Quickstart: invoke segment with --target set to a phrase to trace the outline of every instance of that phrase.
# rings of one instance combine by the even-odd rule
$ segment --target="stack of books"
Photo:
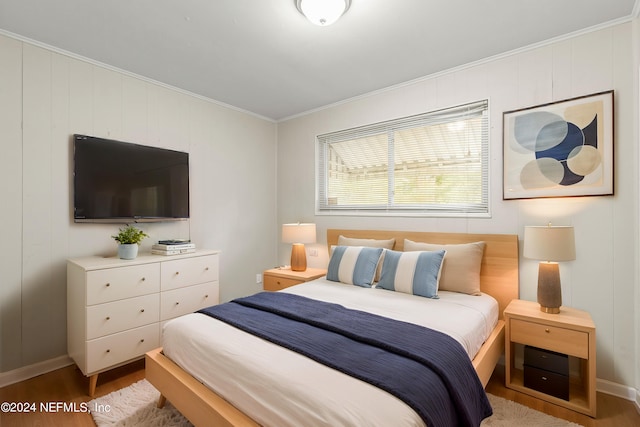
[[[190,242],[190,240],[161,240],[156,244],[152,245],[152,254],[163,255],[177,255],[182,254],[191,253],[195,252],[196,248],[195,244]]]

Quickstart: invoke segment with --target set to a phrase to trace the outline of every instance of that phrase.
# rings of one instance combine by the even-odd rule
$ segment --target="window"
[[[317,136],[317,213],[416,215],[430,215],[451,216],[488,214],[488,101],[484,100],[447,109]]]

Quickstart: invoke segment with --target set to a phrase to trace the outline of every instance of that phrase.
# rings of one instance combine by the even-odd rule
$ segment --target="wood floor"
[[[72,365],[16,384],[10,385],[0,389],[0,402],[12,402],[35,403],[37,408],[36,413],[10,413],[0,412],[0,427],[17,427],[30,426],[54,427],[95,426],[91,414],[80,412],[43,412],[39,410],[40,402],[52,402],[75,403],[79,410],[81,402],[88,402],[93,399],[87,395],[89,384],[88,378],[84,377],[76,366]],[[111,392],[127,386],[144,378],[144,359],[128,365],[100,374],[94,398],[105,395]]]
[[[54,402],[48,407],[55,408],[58,402],[69,404],[75,403],[77,408],[81,409],[80,403],[92,400],[86,394],[88,387],[88,381],[75,366],[71,366],[12,385],[0,389],[0,402],[18,402],[36,404],[37,410],[33,413],[0,413],[0,427],[27,426],[59,427],[86,426],[94,426],[93,421],[89,413],[51,412],[40,411],[40,402]],[[499,365],[486,388],[489,393],[512,400],[548,414],[580,424],[586,427],[640,427],[640,415],[632,402],[598,392],[597,399],[598,418],[594,419],[505,388],[504,383],[504,371]],[[104,395],[144,378],[144,361],[140,360],[129,365],[99,375],[95,398]]]
[[[487,392],[524,405],[536,410],[588,427],[640,427],[640,414],[633,402],[603,393],[597,393],[596,403],[597,407],[597,419],[593,418],[529,396],[505,387],[504,372],[504,366],[498,365],[486,388]]]

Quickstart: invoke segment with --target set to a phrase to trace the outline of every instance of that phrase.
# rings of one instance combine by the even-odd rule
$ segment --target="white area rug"
[[[164,427],[188,427],[192,425],[168,402],[163,409],[158,409],[156,405],[160,393],[146,380],[142,380],[125,388],[93,400],[88,404],[92,415],[98,427],[109,426]],[[578,427],[579,425],[533,410],[525,406],[488,394],[489,398],[494,410],[494,415],[482,422],[482,427]]]
[[[193,425],[175,409],[168,401],[162,409],[156,407],[160,394],[146,379],[137,382],[128,387],[113,392],[109,394],[95,399],[89,402],[89,409],[95,422],[98,427],[108,426],[129,427],[188,427]]]
[[[493,415],[489,418],[485,419],[481,424],[482,427],[542,427],[583,427],[578,424],[554,417],[527,407],[518,403],[511,401],[489,394],[488,395],[489,399],[493,408]]]

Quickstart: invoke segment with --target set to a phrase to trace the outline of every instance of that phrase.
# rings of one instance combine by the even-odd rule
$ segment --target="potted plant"
[[[122,259],[135,259],[138,252],[138,247],[141,241],[149,236],[141,230],[133,226],[129,225],[119,229],[119,233],[112,236],[119,244],[118,249],[118,256]]]

